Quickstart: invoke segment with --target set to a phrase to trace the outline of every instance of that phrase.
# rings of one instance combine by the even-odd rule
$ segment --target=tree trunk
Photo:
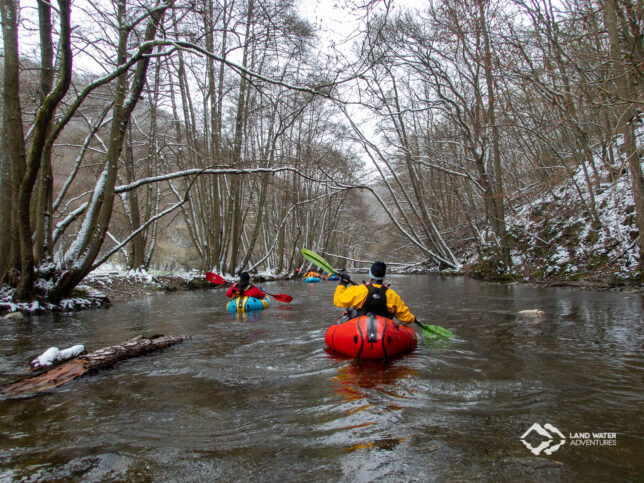
[[[33,211],[32,219],[34,226],[34,256],[36,265],[40,265],[45,259],[50,259],[52,242],[51,229],[53,178],[51,160],[51,145],[46,145],[43,151],[41,162],[40,173],[36,190],[36,197],[32,207]],[[51,13],[51,4],[46,2],[38,1],[41,59],[40,74],[41,78],[40,87],[40,102],[42,103],[53,87],[54,77]],[[47,133],[49,133],[53,124],[53,116],[47,128]]]
[[[480,0],[479,2],[481,29],[484,47],[484,60],[483,64],[488,97],[488,103],[487,110],[489,127],[491,131],[492,153],[494,172],[494,188],[493,204],[496,211],[491,215],[496,218],[496,226],[497,230],[496,234],[499,238],[501,253],[505,271],[509,270],[512,265],[506,227],[504,202],[505,198],[503,187],[503,171],[501,165],[501,157],[499,143],[499,136],[498,127],[496,123],[495,87],[493,82],[492,61],[487,19],[485,11],[485,6],[487,2]]]
[[[242,216],[243,189],[244,181],[243,177],[235,176],[232,181],[231,194],[233,198],[233,202],[231,223],[231,243],[227,268],[228,273],[234,273],[237,267],[237,261],[241,245],[243,225]],[[238,95],[234,137],[232,151],[232,163],[234,167],[239,167],[242,160],[242,149],[244,133],[246,111],[246,105],[248,93],[248,82],[245,76],[242,76],[240,80],[239,94]],[[250,41],[250,36],[254,12],[254,0],[249,0],[246,22],[245,40],[243,51],[242,66],[247,69]]]
[[[22,379],[18,381],[0,386],[0,397],[13,397],[37,394],[55,388],[84,375],[93,373],[112,366],[120,361],[152,352],[183,342],[187,337],[186,335],[172,336],[155,335],[147,338],[140,335],[120,344],[104,348],[78,357],[72,360],[63,363],[38,375]]]
[[[141,227],[141,216],[138,197],[136,189],[124,193],[124,202],[128,216],[129,228],[130,232],[134,232]],[[129,269],[139,269],[143,267],[145,256],[145,240],[144,231],[141,231],[132,239],[129,245]],[[126,177],[126,182],[131,183],[136,180],[134,161],[134,156],[132,147],[133,143],[131,127],[128,127],[128,140],[123,158]]]
[[[4,55],[3,112],[2,141],[3,145],[2,162],[2,181],[0,181],[0,198],[3,208],[3,215],[0,219],[0,248],[2,255],[0,279],[4,281],[12,277],[6,277],[9,270],[20,272],[20,249],[16,213],[19,184],[24,174],[26,160],[20,92],[19,72],[18,19],[17,2],[10,0],[0,0],[0,12],[2,16],[2,24]]]
[[[58,81],[55,88],[45,97],[36,114],[32,135],[32,140],[25,171],[20,186],[18,197],[17,216],[18,230],[20,238],[21,268],[20,281],[13,296],[17,300],[31,300],[32,296],[34,277],[34,259],[31,224],[30,219],[30,204],[34,188],[45,150],[47,138],[56,109],[66,93],[71,82],[72,61],[71,40],[70,0],[58,0],[60,21],[60,46],[62,55]]]
[[[637,223],[639,231],[639,273],[640,281],[644,280],[644,177],[641,167],[640,154],[635,141],[634,129],[637,117],[634,101],[640,98],[640,92],[633,92],[629,85],[641,85],[641,76],[639,68],[640,58],[634,57],[635,65],[627,66],[622,50],[617,24],[617,10],[618,6],[616,0],[608,0],[603,3],[610,42],[610,48],[616,84],[616,96],[620,106],[618,126],[624,137],[624,148],[631,174],[633,195],[635,206]],[[641,45],[634,49],[626,47],[626,52],[632,51],[636,54],[640,52]],[[641,44],[642,38],[640,37],[635,42]]]

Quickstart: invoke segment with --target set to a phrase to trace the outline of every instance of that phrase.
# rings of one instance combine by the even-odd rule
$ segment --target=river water
[[[458,334],[455,340],[428,342],[421,338],[415,352],[388,362],[357,362],[326,353],[323,333],[342,311],[331,304],[335,283],[272,282],[262,285],[270,293],[288,293],[296,298],[290,305],[274,301],[269,310],[237,316],[226,313],[223,289],[162,294],[93,311],[35,316],[22,321],[2,321],[0,328],[0,383],[23,377],[30,359],[50,346],[67,347],[82,342],[89,351],[113,345],[140,334],[190,334],[188,341],[153,354],[121,362],[110,369],[72,382],[41,396],[0,401],[0,481],[347,481],[572,481],[644,481],[644,296],[637,294],[483,283],[465,278],[397,274],[387,278],[421,322],[445,326]],[[554,437],[552,442],[534,430],[524,437],[527,444],[540,453],[536,456],[520,439],[536,423]],[[542,309],[544,317],[521,316],[519,310]]]

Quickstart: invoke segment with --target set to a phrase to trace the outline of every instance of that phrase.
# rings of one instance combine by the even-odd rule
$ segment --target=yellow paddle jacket
[[[357,285],[349,287],[339,284],[336,289],[333,301],[336,306],[344,308],[353,307],[360,310],[366,301],[368,294],[368,289],[366,285]],[[389,287],[386,292],[387,309],[401,322],[406,324],[410,324],[414,322],[415,318],[397,293]],[[382,285],[377,284],[373,284],[374,288],[378,288]]]

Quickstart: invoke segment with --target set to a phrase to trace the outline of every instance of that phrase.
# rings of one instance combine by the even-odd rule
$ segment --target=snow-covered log
[[[35,370],[51,366],[56,363],[65,361],[83,354],[85,351],[84,345],[78,344],[63,350],[60,350],[56,347],[51,347],[36,358],[31,361],[30,365],[33,371]]]
[[[108,347],[83,355],[59,365],[38,375],[25,378],[18,381],[0,386],[0,397],[14,397],[35,394],[52,389],[81,376],[109,367],[122,360],[152,352],[181,342],[186,339],[187,335],[171,336],[155,335],[148,338],[140,335],[118,345]]]
[[[31,365],[32,369],[35,369],[50,366],[53,364],[59,355],[60,350],[56,347],[50,347],[36,358],[31,361]]]

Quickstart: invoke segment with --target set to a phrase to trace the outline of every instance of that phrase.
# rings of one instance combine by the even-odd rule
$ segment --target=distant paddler
[[[241,272],[239,275],[239,280],[228,288],[226,296],[230,298],[235,298],[243,296],[247,297],[251,297],[259,299],[263,299],[266,295],[266,293],[250,282],[250,276],[248,272]]]

